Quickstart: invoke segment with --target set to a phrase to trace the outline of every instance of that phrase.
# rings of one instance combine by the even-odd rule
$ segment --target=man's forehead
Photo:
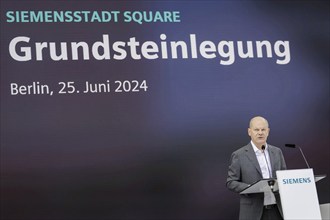
[[[266,125],[262,125],[264,126],[253,126],[250,128],[255,129],[268,129],[268,126]]]
[[[259,129],[264,128],[268,128],[268,124],[267,121],[263,120],[254,120],[256,121],[252,121],[251,124],[251,128],[261,128]]]

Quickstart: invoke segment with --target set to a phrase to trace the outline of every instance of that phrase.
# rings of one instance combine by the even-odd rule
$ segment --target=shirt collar
[[[257,146],[253,143],[252,139],[251,142],[250,142],[252,146],[255,153],[262,150],[260,150],[260,149],[256,147]],[[269,150],[268,149],[268,146],[266,142],[265,147],[265,151]]]

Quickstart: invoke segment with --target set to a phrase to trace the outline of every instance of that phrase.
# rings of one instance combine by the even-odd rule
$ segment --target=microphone
[[[267,158],[265,152],[265,145],[262,145],[262,148],[261,148],[265,158],[268,171],[269,175],[269,178],[273,178],[272,177],[269,167]],[[271,190],[272,191],[273,191],[273,187],[275,183],[275,182],[274,180],[270,180],[269,182],[268,180],[268,185],[270,186]]]
[[[262,145],[262,151],[264,155],[266,162],[267,167],[269,174],[269,178],[273,177],[272,176],[268,165],[268,161],[265,153],[265,145]]]
[[[306,164],[309,169],[310,167],[302,150],[301,147],[294,144],[285,144],[286,147],[293,148],[297,148],[298,147],[301,153]]]

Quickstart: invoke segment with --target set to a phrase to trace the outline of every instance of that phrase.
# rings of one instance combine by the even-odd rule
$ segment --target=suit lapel
[[[253,165],[254,165],[258,172],[261,176],[262,178],[262,174],[259,163],[258,162],[257,158],[253,149],[252,145],[249,143],[246,147],[245,149],[246,153],[247,156]]]
[[[275,154],[272,146],[268,145],[268,149],[270,160],[271,167],[272,171],[272,176],[275,177],[275,173],[274,170],[275,172],[275,167],[273,166],[275,166],[274,162]]]

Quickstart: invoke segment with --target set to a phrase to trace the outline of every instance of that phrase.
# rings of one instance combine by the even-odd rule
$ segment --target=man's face
[[[248,133],[251,138],[251,139],[255,145],[259,148],[261,148],[262,145],[266,144],[267,138],[269,134],[269,130],[268,123],[264,120],[260,119],[256,119],[251,122],[250,127],[248,130]]]

